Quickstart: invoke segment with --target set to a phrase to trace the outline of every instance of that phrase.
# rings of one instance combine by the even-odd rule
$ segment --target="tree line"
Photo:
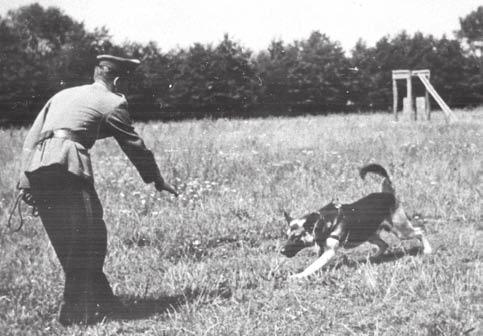
[[[96,55],[106,53],[139,58],[143,62],[136,71],[128,95],[131,110],[135,119],[174,119],[212,117],[242,117],[276,115],[317,114],[335,112],[387,110],[392,106],[391,71],[395,69],[431,69],[431,83],[451,107],[474,106],[483,102],[483,72],[481,51],[483,36],[483,5],[460,20],[460,28],[453,38],[444,36],[440,38],[418,32],[412,35],[403,31],[394,37],[384,36],[371,48],[360,39],[348,55],[340,44],[319,31],[312,32],[308,38],[287,43],[281,40],[273,40],[266,49],[255,53],[225,35],[216,45],[196,43],[185,49],[176,49],[164,52],[153,41],[146,44],[134,42],[114,43],[106,27],[88,31],[83,25],[54,7],[44,8],[37,3],[7,12],[5,17],[0,17],[0,120],[14,122],[30,122],[48,98],[61,89],[91,82]],[[414,93],[422,95],[423,87],[416,85]],[[404,93],[406,88],[402,85],[400,89]]]

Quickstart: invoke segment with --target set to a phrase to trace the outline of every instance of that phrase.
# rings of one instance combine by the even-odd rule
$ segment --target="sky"
[[[327,35],[334,41],[340,42],[345,51],[349,52],[355,45],[358,39],[363,39],[369,47],[385,35],[393,36],[405,29],[410,34],[418,31],[440,37],[444,34],[453,38],[453,32],[459,28],[459,18],[467,15],[483,4],[482,0],[301,0],[294,1],[276,0],[240,0],[236,1],[210,0],[17,0],[0,0],[0,15],[4,16],[8,10],[36,2],[45,7],[54,6],[62,9],[64,13],[83,23],[88,30],[103,26],[107,27],[115,42],[135,41],[142,43],[154,40],[163,51],[178,48],[185,48],[197,42],[218,44],[226,32],[232,40],[255,52],[267,48],[272,40],[280,39],[287,43],[308,38],[311,32],[317,30]]]

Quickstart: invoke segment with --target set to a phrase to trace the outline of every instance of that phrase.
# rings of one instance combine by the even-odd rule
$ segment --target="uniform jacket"
[[[26,175],[33,173],[40,168],[55,165],[61,165],[68,171],[89,181],[93,182],[93,173],[90,156],[88,150],[92,147],[96,140],[112,136],[116,139],[120,146],[139,172],[144,182],[149,183],[161,177],[152,152],[146,148],[145,144],[135,131],[127,109],[127,102],[124,96],[111,92],[102,83],[94,83],[62,90],[52,97],[43,108],[35,120],[25,140],[22,152],[21,169],[19,188],[29,188],[29,183]],[[39,142],[42,133],[59,129],[68,129],[81,134],[82,141],[76,142],[69,139],[53,137]]]

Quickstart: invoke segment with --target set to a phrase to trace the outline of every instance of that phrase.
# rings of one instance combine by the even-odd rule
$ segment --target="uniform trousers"
[[[97,322],[108,313],[110,304],[115,300],[111,287],[103,271],[103,266],[106,254],[107,242],[107,235],[106,226],[103,220],[103,210],[93,184],[68,172],[61,166],[54,165],[42,168],[32,173],[26,173],[31,185],[31,192],[38,208],[39,215],[65,274],[65,286],[59,319],[62,324],[81,323],[89,324]]]

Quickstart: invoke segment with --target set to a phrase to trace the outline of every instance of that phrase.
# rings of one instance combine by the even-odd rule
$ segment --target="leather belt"
[[[68,139],[72,141],[76,142],[89,149],[92,145],[92,141],[88,140],[84,131],[75,131],[68,129],[58,129],[46,131],[41,133],[37,144],[41,143],[47,139],[54,138],[59,138]]]

